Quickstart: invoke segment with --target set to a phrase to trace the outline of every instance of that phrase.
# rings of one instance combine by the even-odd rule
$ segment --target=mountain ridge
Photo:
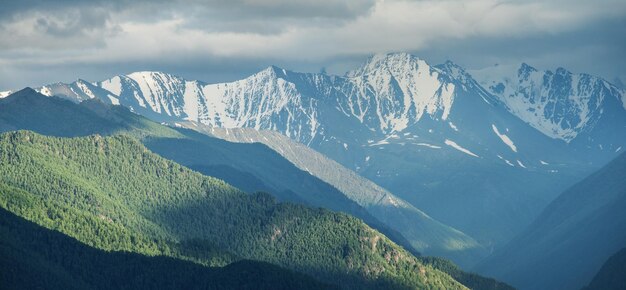
[[[507,106],[510,111],[543,133],[553,138],[561,139],[569,143],[589,127],[593,127],[602,113],[605,102],[615,99],[621,103],[622,107],[626,110],[626,92],[609,82],[598,77],[583,73],[573,73],[559,66],[555,71],[549,70],[541,71],[523,62],[514,73],[509,68],[507,72],[489,72],[498,70],[497,66],[474,71],[474,73],[481,78],[481,82],[492,93],[500,98]]]
[[[456,261],[468,260],[458,249],[466,247],[471,251],[483,252],[480,256],[486,255],[473,239],[455,229],[436,221],[409,205],[413,209],[406,212],[418,218],[402,228],[388,221],[384,223],[379,219],[387,215],[375,215],[358,204],[369,187],[378,187],[370,182],[359,188],[365,190],[352,191],[353,196],[347,196],[345,188],[341,191],[335,187],[339,184],[322,180],[289,162],[267,146],[259,144],[238,144],[207,136],[194,131],[168,127],[153,122],[142,116],[132,113],[125,107],[104,104],[97,99],[84,101],[78,104],[56,97],[46,97],[31,89],[26,89],[8,98],[0,100],[0,131],[26,129],[44,133],[49,135],[70,137],[94,134],[107,135],[125,133],[140,138],[145,145],[158,154],[206,175],[218,177],[247,192],[265,191],[270,193],[282,201],[287,201],[344,212],[360,218],[414,254],[425,249],[427,254],[435,254],[448,257],[453,253]],[[377,205],[382,207],[378,211],[388,212],[395,206],[385,203]],[[413,244],[401,233],[399,229],[410,231]],[[445,249],[446,241],[456,245],[456,249]],[[391,212],[391,216],[403,216],[399,213]],[[14,106],[16,102],[25,103],[20,106]],[[422,231],[420,225],[427,225]],[[284,136],[281,140],[291,140]],[[356,174],[351,173],[353,178],[357,178]]]
[[[133,76],[140,81],[118,76],[95,84],[118,93],[120,104],[139,114],[160,122],[196,121],[213,127],[234,128],[241,127],[276,131],[310,147],[385,188],[437,219],[472,236],[485,246],[492,247],[507,239],[531,222],[540,209],[575,180],[596,169],[626,148],[626,135],[621,133],[626,126],[624,108],[611,108],[611,117],[602,118],[591,134],[585,134],[570,144],[546,135],[510,111],[503,100],[478,83],[469,72],[451,62],[434,66],[408,53],[373,55],[361,68],[342,76],[294,72],[271,66],[247,78],[227,83],[207,84],[152,72],[143,72]],[[538,184],[529,195],[521,186],[535,179]],[[154,74],[159,75],[142,89],[143,79]],[[443,164],[460,164],[459,169],[451,170]],[[446,204],[455,210],[445,210],[440,204]],[[161,79],[169,80],[167,84],[159,85]],[[398,166],[390,166],[392,159]],[[456,183],[456,190],[448,188]],[[106,101],[109,96],[99,96]]]
[[[623,175],[626,170],[626,152],[621,154],[607,165],[571,187],[562,193],[544,209],[538,217],[527,228],[511,241],[490,256],[476,267],[479,273],[492,275],[523,289],[552,289],[556,288],[579,289],[586,285],[600,268],[607,258],[625,246],[626,242],[626,218],[623,214],[623,209],[626,204],[626,182]]]
[[[31,216],[85,242],[89,241],[107,249],[138,247],[136,243],[124,240],[111,242],[94,233],[104,229],[91,223],[80,226],[79,220],[71,216],[77,212],[108,227],[115,227],[147,236],[148,243],[157,238],[168,238],[175,241],[203,240],[210,241],[217,247],[247,259],[255,259],[277,264],[293,270],[305,272],[325,282],[333,281],[348,289],[391,287],[401,289],[416,287],[452,288],[467,289],[445,274],[423,263],[381,234],[365,225],[362,221],[347,215],[303,206],[277,202],[268,194],[246,194],[220,180],[202,175],[152,153],[137,140],[127,135],[104,137],[97,135],[72,138],[49,137],[26,131],[19,131],[0,134],[2,183],[21,190],[2,190],[0,196],[2,207]],[[149,248],[146,251],[159,253],[159,249]]]
[[[178,123],[174,125],[193,129],[197,131],[229,141],[243,143],[263,143],[279,153],[298,167],[327,182],[341,191],[391,228],[401,233],[410,242],[412,247],[425,254],[451,258],[461,265],[467,265],[472,260],[478,260],[482,256],[486,255],[486,251],[476,241],[458,230],[442,224],[407,202],[401,199],[384,189],[321,154],[274,131],[259,131],[248,128],[242,128],[226,129],[210,127],[195,123]],[[425,235],[432,232],[437,234]]]

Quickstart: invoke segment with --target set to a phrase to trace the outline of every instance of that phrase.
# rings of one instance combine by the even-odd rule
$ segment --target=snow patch
[[[198,97],[201,92],[198,87],[196,82],[185,82],[185,88],[183,96],[184,105],[184,109],[183,109],[187,116],[185,119],[192,121],[198,121],[199,110]]]
[[[480,158],[479,156],[467,149],[462,147],[452,140],[446,139],[444,143],[447,145],[452,147],[457,150],[474,157]]]
[[[108,80],[106,80],[100,83],[99,86],[106,90],[107,90],[119,96],[121,93],[122,87],[121,80],[120,76],[116,76]]]
[[[77,87],[86,95],[89,97],[87,98],[93,99],[97,97],[95,95],[84,82],[80,80],[79,79],[76,83]],[[74,91],[73,88],[72,91]],[[79,95],[78,93],[77,95]]]
[[[498,158],[502,160],[508,165],[512,167],[515,167],[515,165],[508,160],[504,158],[500,155],[497,155]]]
[[[454,130],[458,132],[459,131],[456,125],[451,122],[448,122],[449,126]]]
[[[377,142],[372,143],[370,142],[368,140],[368,143],[370,143],[369,146],[377,146],[390,144],[388,140],[390,138],[388,137],[386,138],[381,140]]]
[[[120,105],[120,102],[118,98],[110,94],[107,94],[108,99],[110,100],[113,105]]]
[[[519,160],[517,160],[517,163],[523,168],[528,168]]]
[[[427,147],[435,149],[439,149],[442,147],[426,143],[414,143],[415,145]]]
[[[53,95],[51,90],[47,86],[43,86],[39,91],[40,94],[47,96],[51,96]]]
[[[549,163],[542,160],[540,160],[540,163],[543,165],[549,165]]]
[[[399,207],[399,203],[393,198],[391,196],[387,196],[387,200],[389,204],[393,205],[395,207]]]
[[[517,148],[514,144],[514,143],[507,135],[503,134],[500,133],[497,127],[493,124],[492,123],[492,128],[494,132],[502,141],[504,143],[514,152],[517,152]]]
[[[4,98],[8,96],[14,92],[10,91],[2,91],[4,92],[0,92],[0,98]]]

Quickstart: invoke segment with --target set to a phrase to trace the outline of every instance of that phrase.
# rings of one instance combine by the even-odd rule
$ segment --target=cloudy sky
[[[297,71],[318,72],[324,69],[330,73],[341,74],[356,66],[372,53],[404,51],[412,53],[434,64],[450,59],[469,69],[477,69],[495,64],[515,64],[526,62],[541,69],[552,69],[561,66],[576,72],[587,72],[613,80],[619,76],[626,82],[626,1],[622,0],[468,0],[428,0],[412,1],[390,0],[204,0],[161,0],[153,1],[131,0],[0,0],[0,91],[61,81],[68,82],[80,78],[92,81],[105,79],[113,75],[143,70],[157,70],[172,73],[187,78],[213,82],[234,80],[249,75],[271,64]]]

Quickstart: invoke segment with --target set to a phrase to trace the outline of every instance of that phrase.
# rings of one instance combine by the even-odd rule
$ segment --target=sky
[[[186,78],[214,82],[232,81],[245,77],[271,65],[302,72],[325,72],[341,75],[356,67],[374,53],[409,52],[433,64],[450,60],[470,70],[479,69],[497,64],[515,65],[524,62],[540,69],[566,68],[574,72],[584,72],[600,76],[610,81],[621,78],[626,84],[626,1],[622,0],[466,0],[419,0],[413,1],[391,0],[160,0],[152,1],[140,0],[0,0],[0,91],[57,82],[70,82],[80,78],[90,81],[104,80],[114,75],[146,70],[163,71]]]

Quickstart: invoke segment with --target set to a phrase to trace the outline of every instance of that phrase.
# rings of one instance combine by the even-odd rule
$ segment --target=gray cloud
[[[470,69],[476,69],[495,64],[514,63],[526,62],[543,69],[553,69],[560,66],[579,72],[585,72],[603,76],[609,79],[625,73],[626,63],[626,18],[620,19],[609,19],[597,21],[579,29],[556,34],[548,33],[535,34],[524,37],[500,37],[496,38],[484,37],[476,37],[468,39],[435,41],[422,49],[413,52],[435,62],[441,62],[450,59]]]
[[[260,0],[214,0],[212,1],[196,1],[196,3],[204,3],[206,7],[222,12],[226,12],[230,16],[272,19],[279,18],[321,18],[330,19],[335,18],[339,19],[354,18],[367,12],[374,4],[374,0],[358,0],[354,1],[334,0],[306,1],[278,0],[258,1]]]
[[[331,73],[342,74],[372,53],[394,51],[412,52],[434,63],[450,59],[472,70],[488,65],[527,62],[541,68],[565,67],[575,71],[588,72],[609,78],[626,77],[626,31],[626,2],[620,0],[584,1],[580,0],[524,1],[480,0],[462,1],[458,0],[436,1],[374,0],[352,1],[335,0],[305,1],[277,0],[187,0],[164,1],[130,0],[58,1],[25,0],[9,2],[0,9],[0,81],[0,89],[79,78],[98,80],[114,74],[142,70],[163,70],[187,77],[209,81],[224,81],[242,77],[273,63],[294,70],[317,72],[323,67]]]
[[[66,14],[61,18],[54,19],[49,17],[41,16],[37,17],[35,28],[43,33],[56,37],[67,37],[75,35],[83,35],[87,32],[105,27],[107,22],[110,18],[109,12],[102,9],[91,9],[87,10],[73,10]]]

